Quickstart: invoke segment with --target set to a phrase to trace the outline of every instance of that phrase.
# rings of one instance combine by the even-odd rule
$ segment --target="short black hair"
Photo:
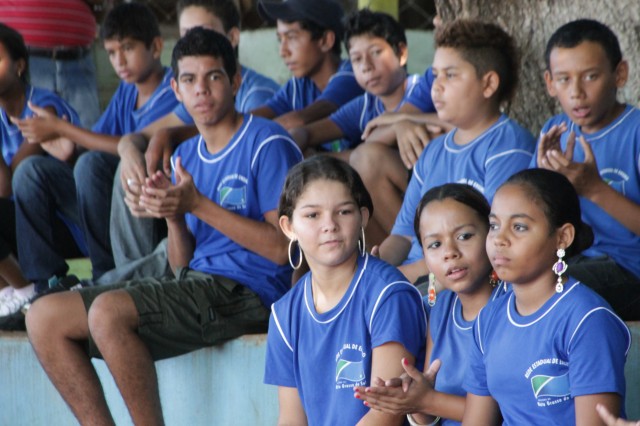
[[[579,197],[573,185],[564,175],[547,169],[535,168],[537,169],[526,169],[511,176],[501,187],[509,185],[517,185],[522,187],[536,204],[542,209],[549,224],[551,233],[568,222],[575,228],[575,237],[573,243],[565,250],[568,257],[578,254],[592,245],[594,236],[591,227],[582,221]]]
[[[227,32],[235,27],[240,28],[241,23],[239,10],[234,0],[179,0],[176,7],[178,18],[187,7],[200,7],[206,10],[218,18],[222,23],[224,30]]]
[[[160,32],[158,22],[155,16],[152,12],[146,5],[139,3],[124,3],[115,7],[106,15],[101,28],[101,38],[104,40],[121,40],[128,37],[143,42],[148,49],[156,37],[160,37]]]
[[[497,25],[474,20],[458,19],[449,23],[441,25],[436,32],[435,38],[436,48],[443,47],[456,49],[466,61],[473,65],[479,78],[492,70],[499,75],[499,86],[495,95],[499,102],[511,100],[515,94],[519,77],[519,55],[513,38],[505,31]]]
[[[24,62],[24,69],[22,73],[19,77],[23,84],[27,85],[29,81],[29,59],[28,61],[29,54],[22,35],[14,29],[4,24],[0,23],[0,43],[2,43],[7,51],[12,61],[15,62],[22,59]]]
[[[171,64],[173,70],[174,78],[178,81],[179,73],[179,69],[178,62],[183,58],[189,56],[209,56],[222,59],[224,68],[231,82],[237,71],[237,63],[233,48],[229,40],[223,35],[215,31],[199,27],[195,27],[187,32],[183,37],[178,40],[173,50]]]
[[[350,39],[355,36],[368,35],[384,39],[393,49],[399,55],[401,45],[407,46],[407,41],[404,28],[391,16],[385,13],[372,11],[366,8],[353,13],[346,19],[344,39],[345,45],[348,52],[350,45]]]
[[[580,19],[565,24],[559,28],[553,33],[548,42],[545,51],[545,59],[546,67],[550,72],[550,59],[551,53],[554,48],[572,48],[586,41],[597,43],[601,45],[610,63],[612,70],[615,69],[622,60],[622,53],[618,39],[614,32],[606,25],[598,21],[590,19]]]

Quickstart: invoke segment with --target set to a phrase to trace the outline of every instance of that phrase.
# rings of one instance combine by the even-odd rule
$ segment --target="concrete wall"
[[[179,357],[158,362],[157,367],[162,402],[167,426],[244,425],[272,425],[276,423],[278,411],[276,387],[262,384],[266,344],[266,335],[243,336],[220,346],[201,350]],[[24,333],[0,333],[0,425],[25,426],[50,425],[73,425],[77,422],[42,370]],[[102,382],[109,405],[117,425],[132,425],[131,419],[104,362],[96,359],[94,362]]]
[[[183,426],[216,425],[226,426],[247,425],[271,425],[276,424],[278,409],[276,388],[262,384],[266,344],[266,335],[243,336],[220,346],[201,350],[176,358],[158,362],[157,367],[162,401],[167,425]],[[0,333],[0,425],[24,426],[41,425],[68,425],[76,423],[69,410],[55,390],[39,365],[24,333]],[[629,323],[633,340],[625,368],[627,383],[626,409],[630,418],[640,419],[640,322]],[[104,362],[96,360],[95,364],[101,378],[109,404],[118,425],[130,425],[131,421],[121,398]]]
[[[240,57],[240,62],[244,65],[271,77],[281,84],[285,82],[290,76],[279,55],[276,36],[274,27],[252,31],[242,31],[239,53]],[[408,73],[424,73],[425,69],[431,64],[434,50],[432,32],[416,30],[407,30],[407,35],[409,50]],[[96,62],[101,105],[103,109],[107,104],[119,82],[108,60],[106,53],[98,41],[94,47],[94,57]],[[163,50],[162,60],[165,65],[170,65],[171,52],[176,41],[175,36],[168,31],[164,31],[167,33]]]

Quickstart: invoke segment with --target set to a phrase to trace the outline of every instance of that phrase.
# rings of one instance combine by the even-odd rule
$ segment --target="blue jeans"
[[[16,206],[16,230],[18,237],[18,251],[21,267],[27,278],[35,283],[40,291],[52,275],[64,276],[68,269],[64,258],[68,256],[62,246],[62,242],[58,237],[61,217],[70,232],[74,235],[76,241],[85,240],[88,253],[92,263],[94,280],[114,266],[109,237],[109,217],[113,176],[119,160],[117,156],[95,151],[90,151],[81,155],[73,169],[67,164],[50,157],[40,156],[29,157],[20,164],[13,177],[13,189]]]
[[[620,266],[609,256],[588,257],[578,254],[567,261],[568,265],[567,274],[573,277],[594,290],[609,303],[615,312],[625,321],[635,321],[640,320],[640,279]]]
[[[100,116],[100,108],[97,87],[95,65],[91,52],[83,58],[75,60],[54,60],[50,58],[34,56],[30,56],[29,60],[30,80],[33,86],[47,89],[56,93],[72,105],[79,116],[83,127],[90,129]]]

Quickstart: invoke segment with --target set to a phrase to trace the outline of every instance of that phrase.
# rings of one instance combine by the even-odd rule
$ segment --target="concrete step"
[[[266,346],[266,335],[251,335],[232,340],[223,345],[200,350],[172,359],[160,361],[156,364],[166,424],[179,426],[186,425],[271,425],[276,423],[278,413],[277,388],[262,384]],[[76,424],[75,419],[44,373],[33,352],[25,333],[19,332],[0,332],[0,425],[65,425]],[[625,368],[627,383],[626,407],[629,418],[640,419],[640,322],[629,322],[633,340]],[[103,361],[93,360],[102,382],[110,408],[118,425],[128,425],[132,424],[121,397]]]

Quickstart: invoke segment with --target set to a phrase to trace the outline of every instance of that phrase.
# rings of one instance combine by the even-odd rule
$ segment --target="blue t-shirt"
[[[535,145],[534,137],[526,130],[503,114],[497,122],[474,140],[465,145],[457,145],[453,140],[456,129],[434,140],[426,146],[416,164],[399,213],[391,233],[395,235],[408,236],[412,238],[412,248],[405,263],[411,263],[423,258],[422,250],[414,234],[414,216],[421,197],[431,188],[447,183],[464,183],[472,186],[481,192],[491,202],[497,188],[509,177],[519,171],[528,167]]]
[[[430,66],[425,72],[423,77],[411,94],[407,97],[406,102],[410,103],[425,113],[430,112],[436,112],[431,96],[431,88],[433,84],[434,78],[433,72]]]
[[[340,129],[344,135],[344,139],[348,141],[349,145],[346,149],[354,148],[362,141],[361,136],[368,122],[386,112],[384,105],[379,98],[365,91],[364,94],[352,100],[338,109],[329,117]],[[419,75],[411,75],[405,80],[406,86],[403,98],[394,111],[401,107],[419,84],[422,79]]]
[[[461,396],[466,396],[466,392],[463,388],[464,379],[469,359],[468,354],[473,341],[472,321],[466,321],[462,314],[462,306],[456,293],[449,290],[438,292],[436,304],[430,309],[429,318],[429,328],[433,345],[430,358],[431,362],[439,358],[442,362],[441,367],[436,377],[435,389],[440,392]],[[505,286],[501,284],[495,287],[490,298],[489,303],[506,294]],[[444,426],[460,425],[460,422],[446,419],[442,419],[440,424]],[[426,303],[427,296],[423,299]]]
[[[316,101],[321,100],[329,101],[339,107],[364,93],[363,89],[359,86],[355,78],[350,61],[342,60],[338,70],[330,79],[324,91],[320,90],[310,78],[292,78],[279,89],[276,93],[265,105],[275,112],[276,117],[292,111],[302,110]],[[338,152],[348,148],[350,143],[344,139],[323,144],[320,146],[323,150],[331,152]]]
[[[420,369],[424,360],[426,320],[420,294],[415,287],[408,283],[397,269],[374,257],[367,255],[358,259],[358,266],[350,286],[340,302],[328,312],[319,313],[315,310],[311,285],[311,273],[307,273],[285,296],[273,305],[269,328],[264,382],[268,384],[297,388],[309,425],[354,425],[368,412],[368,408],[352,396],[354,387],[369,385],[371,378],[371,356],[374,348],[389,342],[398,342],[414,355]]]
[[[570,120],[566,114],[560,114],[550,119],[543,127],[542,133],[546,133],[550,127],[565,122],[569,130],[561,136],[561,148],[565,150],[570,131],[576,132],[576,142],[574,152],[574,162],[584,162],[584,152],[578,138],[583,136],[592,149],[600,175],[611,187],[636,204],[640,204],[640,110],[628,104],[623,113],[606,127],[592,134],[584,134],[578,126]],[[587,256],[595,256],[608,255],[617,263],[640,278],[640,235],[635,234],[594,203],[581,196],[580,201],[583,221],[592,227],[594,235],[594,244],[582,253]],[[537,167],[535,155],[531,163],[531,167]]]
[[[609,305],[594,291],[570,278],[562,293],[556,293],[536,312],[527,316],[518,315],[515,306],[515,296],[512,292],[483,308],[477,318],[473,328],[474,339],[470,349],[470,359],[464,386],[467,392],[482,396],[492,396],[499,405],[506,425],[541,425],[548,424],[575,425],[575,397],[599,393],[618,393],[624,406],[625,392],[624,363],[631,341],[630,332],[622,320],[614,314]]]
[[[75,110],[65,101],[57,95],[47,90],[27,85],[25,88],[25,95],[26,99],[24,107],[19,117],[22,119],[34,116],[33,112],[28,105],[28,101],[39,107],[53,107],[58,117],[66,116],[68,121],[74,125],[81,126],[79,118]],[[3,159],[8,166],[10,166],[14,157],[24,140],[19,128],[11,122],[4,109],[0,108],[0,139]]]
[[[223,150],[214,154],[208,152],[205,142],[199,134],[179,145],[172,158],[181,157],[183,166],[193,177],[195,185],[202,194],[219,205],[239,215],[258,221],[264,221],[264,214],[277,208],[280,193],[288,170],[302,159],[302,154],[286,131],[275,122],[245,114],[243,124]],[[232,279],[248,287],[258,295],[267,307],[290,289],[291,273],[290,265],[278,265],[243,247],[192,214],[185,214],[187,228],[195,238],[195,250],[189,266],[193,269],[205,273],[221,275]]]
[[[111,135],[122,135],[138,131],[171,112],[178,103],[170,84],[172,73],[170,68],[165,68],[165,72],[162,80],[149,99],[141,107],[136,108],[138,93],[137,87],[133,84],[121,81],[107,108],[92,128],[92,132]]]
[[[242,82],[235,97],[235,109],[240,112],[247,113],[263,105],[276,93],[279,88],[278,84],[273,80],[249,68],[241,66],[241,72]],[[173,111],[180,119],[184,124],[194,124],[193,118],[189,114],[183,104],[179,103]]]

